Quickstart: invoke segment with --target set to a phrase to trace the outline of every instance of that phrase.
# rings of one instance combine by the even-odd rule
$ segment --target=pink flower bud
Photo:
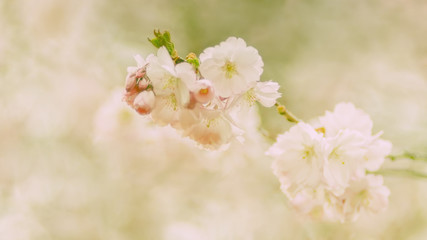
[[[143,79],[139,81],[138,84],[138,89],[142,91],[146,89],[147,89],[147,88],[149,84],[148,80],[144,79]]]
[[[128,92],[132,90],[135,87],[136,83],[136,78],[135,74],[128,74],[128,76],[126,78],[125,88]]]
[[[144,77],[146,72],[145,71],[143,68],[141,68],[137,70],[135,74],[137,75],[135,76],[136,78],[140,78]]]
[[[143,91],[137,95],[133,103],[134,107],[135,110],[139,113],[143,115],[148,114],[151,112],[154,107],[155,101],[155,97],[153,91]]]
[[[133,88],[129,91],[125,92],[124,97],[123,95],[123,100],[127,102],[126,103],[130,106],[133,107],[133,103],[135,99],[139,92],[134,88]]]
[[[205,79],[201,79],[203,80],[196,81],[194,89],[194,97],[198,102],[203,103],[203,104],[208,102],[213,99],[214,95],[214,90],[210,81]]]

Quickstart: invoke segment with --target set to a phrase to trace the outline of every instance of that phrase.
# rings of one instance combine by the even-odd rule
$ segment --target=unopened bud
[[[144,77],[146,72],[145,71],[143,68],[141,68],[137,70],[136,75],[135,74],[136,79]]]
[[[130,106],[133,107],[133,103],[135,99],[138,94],[138,93],[135,89],[131,89],[131,90],[126,92],[123,97],[123,100],[127,102],[126,103]]]
[[[135,87],[136,83],[136,78],[134,73],[130,74],[128,74],[128,76],[126,78],[125,88],[128,92],[132,90]]]
[[[152,110],[154,107],[155,101],[155,97],[153,91],[143,91],[137,95],[133,103],[134,107],[135,110],[139,113],[143,115],[145,114],[149,114]]]
[[[138,83],[138,89],[141,91],[146,90],[149,84],[148,80],[145,79],[141,79]]]
[[[285,106],[281,105],[278,105],[277,108],[278,113],[282,115],[285,115],[286,114],[286,110]]]

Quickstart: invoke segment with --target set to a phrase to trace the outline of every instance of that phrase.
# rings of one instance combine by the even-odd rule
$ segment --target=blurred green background
[[[259,124],[271,137],[281,133],[291,126],[272,109],[259,109],[260,113],[251,113],[247,124],[248,140],[242,145],[234,142],[228,151],[211,153],[200,150],[168,128],[157,128],[147,120],[131,112],[120,100],[120,89],[124,84],[127,66],[134,66],[133,54],[145,56],[156,51],[147,40],[154,29],[169,30],[180,55],[185,56],[189,52],[199,53],[231,36],[240,37],[259,50],[265,64],[262,79],[279,81],[283,95],[281,101],[298,116],[307,121],[329,110],[338,102],[349,100],[372,116],[375,132],[384,131],[383,138],[393,141],[395,154],[407,151],[423,154],[427,152],[427,2],[395,0],[321,1],[308,0],[268,1],[242,0],[175,1],[171,0],[141,1],[130,0],[118,1],[2,0],[0,7],[0,239],[155,239],[178,240],[223,239],[427,239],[427,181],[406,177],[387,176],[384,181],[391,191],[389,211],[376,216],[364,216],[355,223],[325,223],[305,219],[290,209],[270,168],[271,160],[262,154],[270,144],[257,130]],[[388,168],[407,168],[427,171],[425,162],[400,160],[384,164]]]

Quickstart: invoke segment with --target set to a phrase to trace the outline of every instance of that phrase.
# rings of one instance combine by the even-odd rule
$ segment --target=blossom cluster
[[[301,122],[294,126],[287,132],[278,136],[277,141],[266,153],[274,158],[272,168],[280,182],[282,191],[286,194],[293,206],[301,213],[316,218],[337,221],[353,221],[357,219],[361,212],[375,213],[384,210],[388,204],[389,189],[383,185],[382,176],[373,175],[368,172],[378,170],[391,150],[391,143],[380,138],[382,132],[372,135],[372,121],[367,114],[350,103],[339,103],[332,112],[327,111],[325,115],[318,118],[311,124]]]
[[[279,85],[273,81],[261,82],[260,77],[263,71],[263,61],[255,48],[247,45],[242,38],[231,37],[214,47],[207,48],[200,56],[200,60],[193,54],[189,54],[185,60],[175,56],[176,52],[168,44],[160,45],[156,55],[151,54],[145,59],[138,55],[134,57],[138,66],[128,68],[128,74],[126,80],[124,100],[141,115],[150,115],[154,122],[159,125],[170,125],[181,132],[185,136],[194,140],[200,145],[208,149],[216,149],[227,144],[243,132],[235,116],[236,112],[253,105],[258,102],[267,107],[273,106],[281,95],[278,91]],[[167,42],[168,38],[158,40]]]

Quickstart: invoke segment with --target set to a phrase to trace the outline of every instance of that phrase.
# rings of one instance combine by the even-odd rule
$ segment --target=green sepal
[[[176,64],[186,61],[185,60],[181,58],[177,58],[173,60],[175,61]]]
[[[199,59],[198,59],[196,54],[192,53],[189,53],[186,57],[185,59],[186,61],[187,62],[194,66],[195,69],[199,69],[198,68],[200,64]]]

